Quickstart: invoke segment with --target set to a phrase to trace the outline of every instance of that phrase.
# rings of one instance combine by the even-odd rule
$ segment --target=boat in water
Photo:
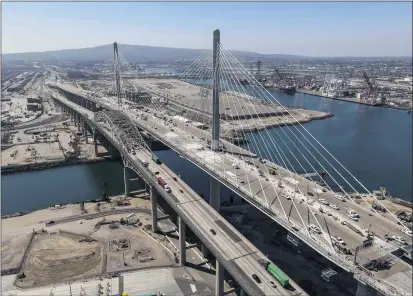
[[[296,88],[293,86],[288,86],[284,87],[279,87],[278,89],[285,92],[285,93],[290,94],[292,95],[296,93]]]

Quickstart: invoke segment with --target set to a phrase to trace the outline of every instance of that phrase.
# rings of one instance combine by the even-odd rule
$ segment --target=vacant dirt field
[[[29,244],[30,239],[33,233],[22,233],[18,235],[10,235],[2,237],[1,244],[2,244],[1,249],[1,253],[2,271],[13,269],[17,269],[20,265],[21,261],[23,260],[23,256],[25,251]]]
[[[66,233],[50,234],[38,234],[34,239],[32,246],[24,263],[23,270],[25,278],[16,280],[16,287],[25,288],[42,285],[46,285],[60,282],[74,278],[91,277],[100,273],[101,269],[103,254],[103,248],[100,242],[95,241],[91,242],[81,241],[85,237]]]

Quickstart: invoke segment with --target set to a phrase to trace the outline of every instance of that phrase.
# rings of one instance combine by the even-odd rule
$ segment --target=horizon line
[[[230,51],[235,52],[241,52],[254,54],[265,55],[279,55],[300,57],[309,58],[412,58],[413,56],[399,56],[395,55],[373,56],[346,55],[338,56],[311,56],[295,54],[277,53],[263,53],[252,51],[239,50],[235,50],[231,49]],[[39,51],[20,52],[2,53],[2,57],[4,55],[23,54],[29,54],[44,53],[56,51],[80,50],[83,49],[90,49],[104,46],[113,45],[113,43],[106,44],[84,47],[77,48],[55,49]],[[188,48],[178,47],[162,46],[146,45],[134,44],[118,43],[118,45],[136,46],[147,47],[151,47],[166,48],[175,49],[198,50],[207,50],[209,49],[195,48]]]

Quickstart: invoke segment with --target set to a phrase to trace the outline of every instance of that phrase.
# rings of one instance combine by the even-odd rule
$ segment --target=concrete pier
[[[93,139],[94,149],[95,157],[99,156],[98,155],[97,140],[97,134],[94,130],[93,135]]]
[[[202,256],[205,258],[207,257],[209,252],[207,247],[206,246],[202,244],[201,247]]]
[[[152,187],[150,187],[150,194],[151,208],[152,226],[152,231],[155,232],[157,231],[157,201],[156,190]]]
[[[210,180],[210,204],[215,210],[219,212],[220,206],[220,182],[211,177]]]
[[[382,294],[371,287],[360,282],[358,282],[356,294],[356,296],[383,296],[383,294]]]
[[[125,195],[126,197],[130,196],[130,183],[129,179],[130,179],[129,169],[126,167],[123,168],[124,174],[124,179]]]
[[[217,260],[216,263],[216,283],[215,296],[223,296],[224,294],[224,268]]]
[[[180,264],[181,266],[185,265],[186,261],[186,247],[185,243],[186,239],[186,226],[182,220],[181,217],[178,217],[179,236],[180,255]]]

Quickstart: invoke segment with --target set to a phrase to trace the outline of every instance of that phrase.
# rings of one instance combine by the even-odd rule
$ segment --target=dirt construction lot
[[[1,256],[2,268],[2,272],[10,269],[17,269],[20,265],[23,258],[24,253],[29,244],[30,239],[33,233],[22,233],[19,235],[10,235],[2,237]]]
[[[17,279],[15,283],[17,287],[26,288],[42,285],[47,285],[60,282],[72,278],[92,277],[100,273],[103,259],[103,248],[100,242],[94,241],[91,242],[81,241],[85,237],[60,232],[56,234],[37,234],[34,239],[32,246],[24,263],[23,270],[26,277],[22,279]]]

